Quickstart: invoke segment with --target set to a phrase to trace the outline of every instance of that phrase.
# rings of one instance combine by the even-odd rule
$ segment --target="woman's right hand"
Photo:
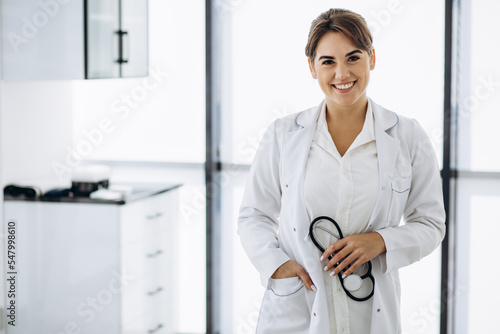
[[[280,279],[292,277],[299,277],[303,282],[306,287],[311,291],[316,292],[317,290],[312,281],[310,277],[304,268],[294,261],[290,260],[280,266],[274,273],[271,277],[273,279]]]

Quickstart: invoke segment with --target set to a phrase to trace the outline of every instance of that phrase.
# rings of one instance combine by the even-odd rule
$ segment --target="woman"
[[[266,132],[251,169],[240,212],[238,233],[249,258],[259,271],[262,283],[266,288],[256,333],[351,333],[355,334],[376,333],[400,333],[400,287],[398,269],[419,260],[433,251],[441,242],[445,233],[441,180],[435,154],[426,133],[415,120],[403,117],[378,105],[367,97],[366,92],[371,70],[375,68],[375,52],[366,22],[360,15],[344,9],[330,9],[312,22],[306,49],[311,74],[318,82],[326,98],[319,106],[276,120]],[[316,246],[315,230],[310,228],[314,219],[322,216],[336,222],[344,237],[330,237],[324,248]],[[369,265],[373,279],[354,272],[367,271]],[[362,292],[363,296],[356,298],[353,291]],[[402,215],[406,224],[399,225]],[[351,291],[348,286],[360,284]]]

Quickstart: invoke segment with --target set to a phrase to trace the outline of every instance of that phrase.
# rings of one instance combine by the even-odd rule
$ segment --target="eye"
[[[357,56],[352,56],[348,58],[348,61],[352,61],[351,62],[361,59]]]
[[[322,65],[329,65],[335,63],[331,60],[326,60],[322,62]]]

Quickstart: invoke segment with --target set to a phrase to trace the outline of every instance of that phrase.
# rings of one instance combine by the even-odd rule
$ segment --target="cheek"
[[[367,81],[369,80],[370,76],[370,68],[368,67],[364,68],[364,67],[360,69],[357,72],[357,77],[362,78],[363,78]]]

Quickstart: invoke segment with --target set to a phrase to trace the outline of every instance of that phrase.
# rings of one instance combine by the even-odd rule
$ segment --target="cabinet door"
[[[139,77],[148,75],[148,0],[121,0],[121,29],[124,33],[123,38],[123,57],[126,62],[122,63],[121,77]]]
[[[49,80],[84,79],[84,32],[83,15],[84,9],[83,0],[61,1],[15,0],[1,0],[2,45],[1,49],[2,59],[2,77],[6,80]]]
[[[6,334],[69,333],[68,324],[72,327],[71,333],[118,334],[121,297],[121,290],[133,282],[133,278],[123,275],[120,271],[118,206],[113,205],[73,203],[8,201],[5,205],[5,220],[13,219],[17,220],[16,249],[17,270],[18,276],[16,291],[17,319],[16,326],[6,326]]]
[[[87,19],[87,34],[86,43],[87,53],[86,76],[88,79],[109,78],[118,78],[120,75],[119,52],[120,31],[119,16],[119,0],[108,1],[92,0],[88,0],[86,9]]]

